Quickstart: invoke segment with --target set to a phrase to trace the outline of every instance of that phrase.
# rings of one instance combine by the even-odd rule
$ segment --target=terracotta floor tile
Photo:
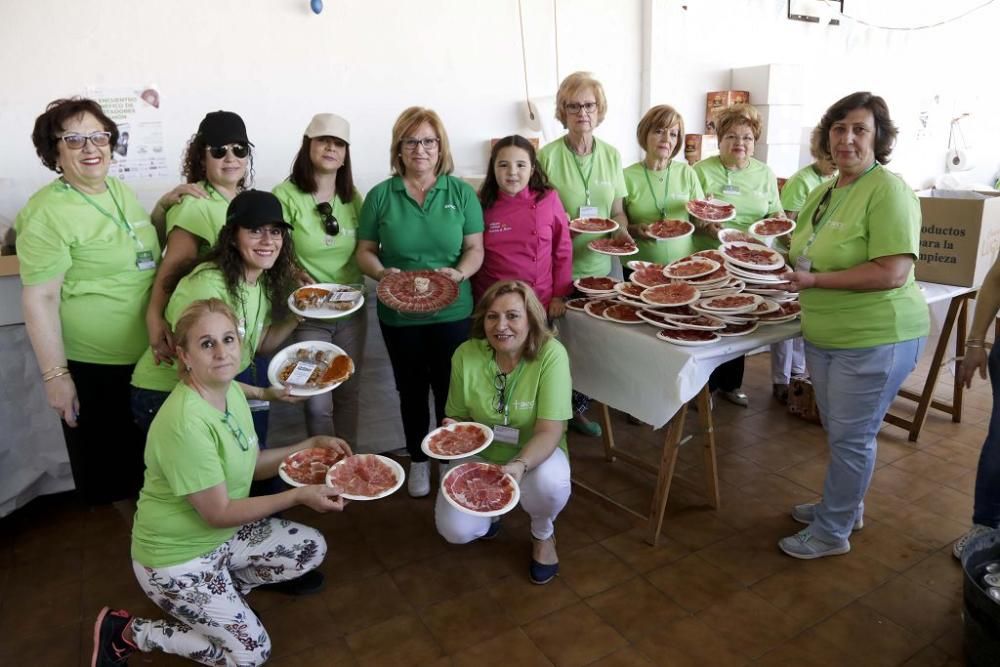
[[[828,465],[828,458],[824,456],[818,456],[811,459],[785,468],[780,471],[779,475],[821,496]]]
[[[575,489],[567,506],[559,518],[560,525],[564,520],[571,523],[577,528],[582,530],[594,540],[602,540],[639,525],[640,521],[616,508],[610,507],[607,503],[595,499],[584,492]]]
[[[821,576],[807,562],[804,566],[795,566],[773,575],[755,584],[751,590],[772,605],[787,614],[790,619],[804,626],[816,623],[830,616],[847,605],[857,597],[840,584],[834,577]]]
[[[933,482],[943,483],[954,479],[969,471],[967,467],[955,464],[933,455],[922,451],[918,451],[892,462],[892,466],[908,472],[916,474]]]
[[[558,667],[575,667],[589,664],[627,645],[628,641],[586,605],[582,603],[577,603],[526,625],[523,629],[545,655]]]
[[[698,508],[687,508],[675,513],[669,513],[664,520],[661,534],[681,544],[685,547],[692,550],[700,549],[733,535],[737,532],[733,527],[718,518],[712,509],[705,507]]]
[[[768,502],[790,507],[812,500],[815,496],[815,492],[776,474],[772,473],[754,480],[740,487],[748,495]]]
[[[935,456],[953,464],[965,467],[967,473],[974,470],[978,464],[981,445],[972,446],[946,438],[937,443],[922,447],[922,452]]]
[[[876,521],[866,517],[864,530],[853,533],[851,539],[852,553],[866,556],[899,572],[905,571],[931,554],[936,548],[895,529],[891,521]]]
[[[420,618],[429,629],[447,654],[452,654],[478,643],[488,640],[513,628],[513,623],[499,604],[482,590],[477,590],[429,606],[420,611]]]
[[[591,663],[587,667],[639,667],[656,664],[636,649],[632,647],[625,647]]]
[[[679,618],[689,615],[687,611],[678,605],[643,578],[637,577],[588,599],[587,604],[631,642],[636,642],[651,634],[655,634],[665,625]]]
[[[634,576],[634,571],[610,551],[599,544],[593,544],[560,557],[560,577],[578,596],[587,597],[601,592]]]
[[[375,667],[416,667],[430,664],[444,654],[427,627],[412,613],[395,616],[377,624],[350,634],[345,638],[359,665]]]
[[[527,577],[514,575],[490,584],[486,590],[489,596],[500,605],[511,620],[518,625],[525,624],[580,601],[580,597],[569,588],[560,575],[544,586],[532,584]]]
[[[699,667],[711,665],[713,667],[741,667],[747,664],[751,658],[733,651],[715,629],[696,616],[691,616],[680,619],[662,628],[659,632],[649,636],[636,643],[636,648],[655,664],[682,667]]]
[[[411,606],[388,573],[375,576],[352,583],[326,589],[317,596],[324,602],[332,622],[332,626],[337,634],[350,634],[412,610]]]
[[[903,663],[901,667],[960,667],[964,664],[954,660],[945,652],[934,646],[926,646],[918,653]]]
[[[904,500],[913,501],[937,489],[939,485],[914,474],[889,465],[876,470],[870,488],[896,496]]]
[[[5,623],[0,641],[0,664],[9,665],[75,665],[85,652],[89,662],[92,649],[92,642],[88,641],[84,644],[81,637],[85,631],[92,636],[93,621],[78,623],[71,623],[64,625],[53,624],[46,627],[43,633],[18,633]]]
[[[955,597],[948,598],[940,595],[905,577],[897,576],[859,599],[861,603],[873,609],[902,627],[917,635],[936,638],[944,634],[950,626],[952,619],[961,613],[962,603]]]
[[[950,598],[960,597],[963,583],[963,572],[958,560],[954,559],[951,552],[951,548],[946,547],[933,552],[932,554],[904,572],[904,576],[933,591],[945,597]]]
[[[945,487],[953,489],[970,496],[974,495],[976,472],[974,471],[970,471],[957,478],[946,483]]]
[[[849,665],[855,666],[863,663],[845,653],[815,634],[803,633],[762,656],[752,664],[756,667],[843,667]]]
[[[348,667],[357,663],[345,639],[338,638],[333,641],[318,643],[307,649],[293,652],[287,647],[285,642],[273,643],[272,657],[267,663],[269,667]],[[133,664],[139,663],[142,659],[133,659]],[[313,618],[312,625],[318,625]],[[272,632],[269,626],[267,631]]]
[[[912,633],[882,615],[859,602],[855,602],[807,631],[816,635],[859,659],[873,661],[885,665],[898,665],[911,657],[934,639],[927,637],[923,637]]]
[[[916,539],[936,547],[941,547],[950,544],[967,531],[970,524],[968,520],[960,522],[946,517],[913,504],[906,512],[904,516],[897,517],[890,523],[899,530],[904,532]]]
[[[681,558],[690,553],[689,549],[678,542],[662,535],[656,547],[652,546],[646,541],[648,530],[644,527],[628,531],[601,541],[600,544],[638,572],[646,572]]]
[[[418,609],[442,600],[448,599],[475,589],[479,586],[471,570],[455,552],[445,554],[399,567],[388,573],[403,596],[413,607]]]
[[[735,580],[747,586],[788,567],[794,562],[777,548],[777,542],[780,538],[798,531],[791,519],[779,518],[770,522],[770,526],[763,522],[754,528],[716,543],[697,552],[700,557],[727,573]],[[780,527],[775,531],[775,522]]]
[[[697,617],[709,627],[713,628],[729,647],[740,654],[756,658],[789,639],[802,629],[804,625],[751,591],[741,591],[726,596],[698,613]]]
[[[759,443],[740,450],[739,454],[755,463],[769,472],[779,472],[797,464],[803,463],[822,456],[826,453],[826,445],[820,446],[804,442],[795,442],[794,433],[790,433],[767,439]]]
[[[455,667],[510,667],[514,665],[528,667],[551,667],[552,664],[521,629],[515,628],[459,652],[454,655],[452,661]]]
[[[691,555],[645,574],[646,579],[657,588],[665,593],[682,607],[691,612],[695,612],[712,604],[724,595],[742,590],[744,587],[730,575],[709,563],[698,555]]]
[[[396,523],[381,527],[372,526],[367,529],[366,539],[375,555],[387,570],[438,555],[445,551],[447,543],[429,526],[400,519],[400,523]]]
[[[717,455],[718,476],[721,480],[730,484],[739,485],[746,484],[769,471],[744,455],[745,449],[728,452]]]

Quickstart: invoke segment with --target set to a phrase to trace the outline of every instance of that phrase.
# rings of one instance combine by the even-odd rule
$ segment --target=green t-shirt
[[[173,330],[184,311],[192,302],[202,299],[219,298],[231,307],[237,316],[242,340],[240,372],[249,366],[259,345],[263,330],[270,320],[270,301],[260,280],[253,286],[243,281],[240,286],[240,298],[235,300],[227,289],[222,273],[215,264],[204,263],[199,265],[189,274],[180,280],[169,300],[165,312],[165,318]],[[147,347],[135,368],[132,378],[132,385],[139,388],[160,391],[171,391],[178,382],[177,365],[156,364],[151,349]]]
[[[227,394],[228,417],[211,405],[189,386],[181,382],[171,393],[152,422],[146,444],[144,484],[140,493],[132,533],[131,557],[146,567],[159,568],[180,564],[209,553],[234,535],[237,528],[216,528],[209,526],[186,497],[191,494],[205,490],[224,482],[231,501],[248,497],[258,455],[258,444],[249,407],[239,385],[232,383]]]
[[[746,232],[751,224],[766,217],[781,214],[783,210],[778,191],[776,176],[766,164],[751,157],[747,166],[740,170],[730,170],[725,167],[718,156],[713,156],[700,161],[693,166],[705,193],[715,198],[729,202],[736,207],[736,218],[722,225],[727,228],[733,228]],[[716,239],[709,239],[703,235],[698,235],[696,242],[700,249],[714,248],[720,245]]]
[[[519,429],[518,445],[496,442],[477,455],[489,461],[504,464],[515,458],[520,450],[533,436],[535,424],[538,419],[565,421],[572,417],[571,393],[572,385],[568,355],[563,345],[555,339],[550,339],[542,348],[534,361],[523,360],[507,379],[508,426]],[[445,414],[453,418],[469,419],[491,427],[504,423],[504,416],[496,410],[497,394],[494,383],[498,369],[495,363],[493,350],[485,339],[472,338],[458,347],[452,358],[452,369]],[[558,445],[568,454],[565,431]]]
[[[813,273],[844,270],[879,257],[906,253],[917,258],[919,251],[921,213],[917,196],[899,177],[879,166],[847,187],[835,188],[833,182],[813,190],[802,207],[792,239],[790,259],[793,264],[803,253],[810,259]],[[822,348],[863,348],[909,340],[928,335],[930,314],[911,270],[905,284],[900,288],[872,291],[837,290],[816,288],[804,290],[800,295],[803,337],[811,343]],[[813,230],[812,216],[823,196],[830,188],[834,189],[812,245]]]
[[[337,219],[340,232],[332,238],[326,234],[324,223],[316,208],[317,204],[312,195],[301,191],[294,183],[286,180],[274,188],[273,192],[281,202],[286,221],[292,225],[291,233],[298,261],[315,281],[325,283],[362,284],[362,275],[355,258],[358,224],[363,202],[361,195],[355,190],[353,198],[345,204],[336,194],[331,202],[333,216]]]
[[[667,219],[689,221],[689,216],[685,207],[688,200],[704,198],[703,190],[693,169],[687,163],[672,161],[665,170],[648,172],[648,180],[644,162],[638,162],[623,170],[627,193],[624,202],[625,212],[631,224],[642,225],[664,219],[661,209],[665,206]],[[634,259],[662,263],[669,263],[694,252],[693,236],[675,240],[656,241],[636,236],[639,253],[630,259]]]
[[[168,210],[166,216],[166,227],[168,235],[174,227],[179,227],[199,238],[198,249],[199,255],[204,254],[214,245],[225,222],[229,201],[205,180],[198,184],[209,194],[208,198],[189,196],[183,197],[180,202]]]
[[[21,279],[25,285],[37,285],[63,276],[59,310],[64,348],[68,359],[89,363],[126,365],[135,363],[148,344],[145,322],[145,313],[155,273],[154,268],[140,269],[137,263],[138,252],[148,253],[145,260],[159,262],[160,247],[156,231],[133,192],[116,178],[107,178],[108,189],[104,193],[84,196],[58,178],[35,193],[17,215],[15,225]],[[135,240],[117,219],[119,206],[135,235]]]
[[[585,156],[578,156],[567,147],[563,136],[543,147],[538,153],[538,162],[557,192],[570,220],[580,217],[580,207],[588,205],[587,186],[584,181],[589,177],[590,205],[598,208],[598,217],[610,218],[613,200],[627,196],[620,155],[615,148],[594,138],[592,152]],[[587,243],[604,235],[590,234],[579,234],[573,236],[573,278],[594,275],[609,275],[612,265],[610,256],[594,252],[587,247]]]
[[[361,211],[358,239],[380,243],[379,256],[384,266],[408,271],[455,267],[460,259],[465,236],[484,232],[482,208],[473,188],[462,180],[442,173],[428,193],[422,208],[410,197],[400,176],[394,176],[378,184],[369,192]],[[380,321],[392,326],[408,326],[457,321],[470,317],[473,303],[470,282],[464,279],[459,287],[459,295],[454,303],[429,317],[409,316],[388,308],[379,302],[377,308]]]
[[[780,200],[784,211],[796,212],[800,211],[809,193],[824,182],[830,180],[833,176],[822,176],[814,169],[813,165],[808,165],[791,176],[780,191]]]

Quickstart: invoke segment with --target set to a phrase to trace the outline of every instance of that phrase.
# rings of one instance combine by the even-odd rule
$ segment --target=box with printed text
[[[1000,192],[953,191],[936,189],[918,192],[922,216],[919,260],[915,263],[915,276],[917,280],[958,286],[979,287],[1000,251]]]

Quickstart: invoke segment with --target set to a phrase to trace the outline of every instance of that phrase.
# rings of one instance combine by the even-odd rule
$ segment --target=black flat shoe
[[[293,596],[300,596],[314,594],[320,592],[325,586],[325,577],[322,572],[314,569],[296,578],[275,583],[265,584],[258,586],[259,589],[272,591]]]

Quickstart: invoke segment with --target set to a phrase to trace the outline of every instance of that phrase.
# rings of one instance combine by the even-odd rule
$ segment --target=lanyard
[[[654,200],[654,205],[659,211],[662,219],[667,219],[667,211],[669,188],[669,181],[671,162],[668,163],[664,180],[664,197],[662,207],[656,199],[656,194],[649,175],[649,171],[645,164],[643,164],[644,174]]]
[[[585,177],[576,154],[571,151],[571,156],[582,181],[584,185],[586,198],[586,205],[591,207],[591,195],[589,185],[589,181],[592,175],[596,158],[596,151],[597,139],[594,137],[591,152],[591,159],[587,174]]]
[[[125,231],[133,241],[139,251],[144,250],[144,246],[136,234],[133,227],[128,221],[121,206],[115,197],[112,188],[106,183],[107,192],[110,196],[118,214],[117,217],[105,209],[89,196],[85,193],[64,180],[63,182],[71,189],[76,192],[89,204]]]
[[[206,189],[210,195],[214,194],[219,196],[219,198],[228,203],[230,200],[218,190],[206,179],[204,182]]]
[[[235,419],[234,415],[228,410],[228,404],[222,421],[236,440],[241,450],[245,452],[250,450],[250,441],[239,426],[240,425],[234,423]]]
[[[863,174],[845,188],[843,195],[839,197],[835,205],[829,207],[821,215],[818,221],[815,219],[815,215],[823,205],[823,202],[832,200],[832,193],[836,186],[837,178],[833,179],[817,206],[813,213],[812,227],[813,228],[810,236],[802,250],[801,255],[807,257],[810,249],[816,239],[819,232],[827,220],[831,219],[834,213],[847,197],[847,194],[853,186],[879,165],[878,161],[873,163]]]
[[[494,359],[491,365],[495,370],[495,387],[500,394],[502,405],[496,405],[497,413],[502,415],[505,426],[509,424],[510,396],[512,398],[515,385],[518,378],[523,367],[523,360],[519,362],[516,368],[509,374],[501,372]],[[503,382],[498,388],[496,385],[497,381]],[[506,379],[510,377],[509,383]]]

